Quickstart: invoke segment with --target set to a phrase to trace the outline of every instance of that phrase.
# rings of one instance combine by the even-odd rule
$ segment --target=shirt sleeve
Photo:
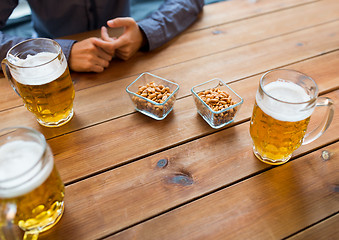
[[[30,39],[28,38],[27,38],[12,36],[4,34],[0,31],[0,62],[5,58],[7,53],[10,48],[19,43],[25,40]],[[67,60],[69,60],[71,49],[73,45],[76,41],[75,40],[57,39],[53,39],[57,42],[58,42]]]
[[[77,41],[74,40],[64,39],[54,39],[61,47],[62,50],[68,62],[69,58],[73,44]]]
[[[12,12],[18,4],[18,0],[8,0],[6,1],[1,1],[0,8],[0,61],[1,61],[5,58],[8,51],[11,47],[20,42],[24,40],[26,39],[24,38],[18,38],[10,36],[6,36],[1,30],[5,26],[8,19]]]
[[[183,31],[193,23],[197,18],[199,14],[202,10],[204,5],[204,0],[166,0],[160,7],[157,11],[153,12],[150,16],[138,22],[139,26],[145,35],[148,41],[148,49],[145,49],[150,51],[159,47],[167,42],[176,36]]]
[[[9,49],[18,43],[22,41],[26,40],[26,38],[18,37],[11,36],[3,34],[0,30],[0,62],[5,58],[7,53]]]

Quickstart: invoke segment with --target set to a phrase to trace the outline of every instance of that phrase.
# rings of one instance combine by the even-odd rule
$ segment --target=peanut
[[[221,111],[231,106],[236,104],[233,100],[232,102],[232,97],[226,92],[217,87],[218,88],[214,88],[199,92],[198,94],[199,98],[207,104],[213,111],[218,112],[213,114],[213,116],[211,120],[212,121],[214,125],[219,125],[227,122],[233,119],[237,110],[237,107],[234,108],[227,111]],[[210,116],[209,111],[199,100],[195,99],[198,108],[201,114],[205,116]]]
[[[148,83],[144,86],[140,86],[138,87],[138,91],[135,93],[157,103],[162,103],[171,95],[173,91],[171,91],[169,87],[162,85],[158,85],[153,82],[149,82],[151,83]],[[166,104],[160,106],[146,101],[142,99],[135,96],[132,99],[138,109],[147,111],[161,118],[163,114],[172,107],[174,103],[175,97],[172,98],[168,100]]]

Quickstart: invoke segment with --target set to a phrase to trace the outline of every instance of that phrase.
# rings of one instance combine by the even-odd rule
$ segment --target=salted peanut
[[[217,87],[218,88],[214,88],[203,91],[198,93],[198,95],[202,101],[204,101],[214,112],[218,112],[220,111],[222,112],[218,113],[213,114],[213,118],[214,124],[222,124],[231,120],[234,116],[237,110],[237,107],[228,110],[223,112],[221,111],[224,109],[236,104],[236,103],[232,101],[232,97],[226,92]],[[207,116],[209,115],[208,110],[204,108],[201,102],[197,101],[198,105],[200,106],[199,108],[202,113],[203,114]]]
[[[151,99],[156,98],[157,95],[154,93],[152,93],[148,95],[148,98]]]
[[[153,101],[160,104],[166,101],[167,98],[171,95],[173,91],[171,91],[169,87],[165,87],[163,84],[158,85],[154,82],[150,82],[143,86],[139,86],[138,89],[137,94],[143,97]],[[173,103],[172,99],[169,99],[167,103],[163,106],[154,105],[154,104],[147,102],[143,99],[135,97],[131,98],[135,102],[138,109],[143,109],[156,115],[160,117],[162,116],[163,112],[168,110],[173,104]]]
[[[155,90],[156,92],[160,93],[161,91],[161,90],[158,85],[157,87],[156,85]]]
[[[143,91],[148,87],[145,86],[139,86],[139,91]]]

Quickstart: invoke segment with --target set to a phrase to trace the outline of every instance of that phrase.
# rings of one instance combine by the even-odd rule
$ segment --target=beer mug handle
[[[17,209],[15,203],[8,202],[10,203],[1,203],[0,208],[0,239],[10,239],[19,240],[19,236],[15,230],[15,225],[13,225],[13,220],[16,214]]]
[[[5,59],[3,59],[1,64],[2,66],[3,72],[5,76],[10,83],[11,86],[14,90],[19,96],[20,97],[21,97],[15,86],[13,79],[8,67],[7,61],[6,57]]]
[[[320,124],[313,130],[307,134],[305,136],[302,145],[305,145],[312,142],[321,136],[327,129],[330,125],[332,121],[334,113],[334,104],[332,99],[325,97],[319,97],[317,100],[316,107],[327,107],[327,111],[324,118]]]
[[[6,203],[1,203],[0,208],[0,239],[7,239],[20,240],[22,235],[22,233],[20,237],[19,231],[19,227],[13,224],[13,221],[15,217],[17,211],[17,207],[15,203],[13,202],[8,202]],[[24,233],[24,235],[23,240],[37,240],[39,235],[39,232],[35,230],[31,230],[33,231],[28,231]]]

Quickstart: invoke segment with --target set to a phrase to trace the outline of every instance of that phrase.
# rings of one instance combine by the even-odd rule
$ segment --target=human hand
[[[93,37],[74,43],[70,53],[69,62],[69,66],[73,71],[82,72],[103,72],[104,68],[108,67],[113,55],[106,52],[102,47],[106,47],[105,43],[102,39]]]
[[[124,27],[124,31],[122,35],[118,38],[113,38],[109,37],[106,26],[101,28],[101,35],[102,39],[106,42],[106,47],[103,47],[104,50],[110,54],[115,53],[115,57],[116,56],[124,60],[128,60],[132,56],[141,48],[143,41],[143,36],[139,27],[134,19],[129,17],[122,18],[116,18],[108,21],[107,24],[110,28]]]

